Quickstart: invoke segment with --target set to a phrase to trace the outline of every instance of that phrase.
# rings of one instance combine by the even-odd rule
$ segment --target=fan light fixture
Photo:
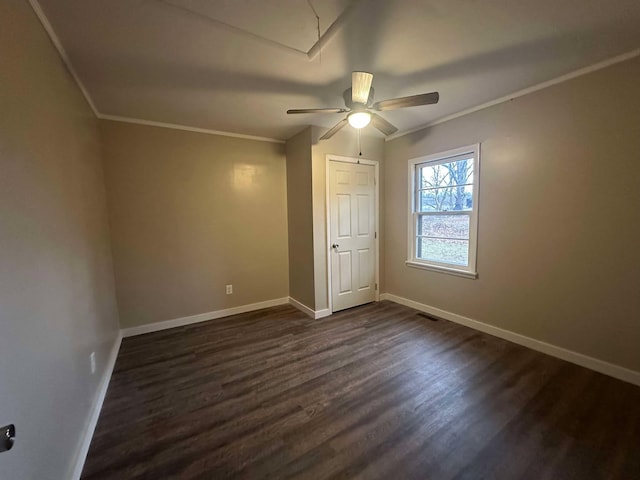
[[[354,128],[359,129],[366,127],[370,123],[371,119],[371,113],[362,111],[358,112],[351,113],[348,117],[348,121],[350,125]]]
[[[286,114],[316,114],[321,113],[348,114],[326,132],[319,140],[325,140],[330,138],[348,124],[358,130],[363,128],[370,124],[386,136],[391,135],[399,130],[396,127],[375,112],[385,111],[417,106],[435,104],[439,102],[439,92],[426,93],[404,97],[395,98],[374,102],[374,89],[371,85],[373,77],[371,73],[359,71],[353,71],[352,76],[351,88],[346,89],[343,93],[345,108],[288,109]]]

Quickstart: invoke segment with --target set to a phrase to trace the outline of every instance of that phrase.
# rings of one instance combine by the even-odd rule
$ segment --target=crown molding
[[[28,0],[30,5],[49,37],[52,43],[56,49],[67,69],[76,83],[95,116],[100,119],[166,128],[222,136],[239,138],[276,143],[285,143],[285,140],[236,133],[199,128],[176,124],[153,121],[114,115],[103,114],[97,108],[88,91],[80,79],[72,64],[68,55],[47,17],[38,0]]]
[[[28,1],[73,78],[84,96],[95,116],[100,119],[175,129],[207,134],[240,138],[277,143],[285,143],[284,140],[187,126],[176,124],[152,121],[121,116],[103,114],[99,112],[87,90],[74,69],[67,53],[40,5],[38,0],[28,0]],[[512,100],[549,87],[631,59],[640,55],[640,47],[628,52],[610,58],[552,79],[478,105],[452,114],[408,130],[395,133],[385,138],[385,142],[390,141],[445,122]],[[354,0],[343,13],[329,28],[321,39],[307,53],[296,51],[313,59],[320,49],[339,29],[343,21],[338,21],[347,15],[361,0]],[[162,2],[177,8],[181,8],[166,2]]]
[[[88,92],[71,63],[70,59],[59,38],[55,32],[52,26],[38,1],[39,0],[28,0],[30,5],[49,37],[54,46],[57,50],[65,65],[81,91],[85,99],[96,117],[98,117],[99,113],[93,101]]]
[[[415,132],[482,110],[535,92],[599,70],[631,59],[640,55],[640,48],[638,48],[610,58],[541,83],[537,84],[485,103],[452,114],[403,132],[398,132],[385,138],[385,142],[390,141]]]
[[[98,113],[97,118],[104,120],[109,120],[118,122],[150,126],[200,133],[212,135],[231,137],[257,141],[284,144],[286,140],[244,134],[193,127],[177,124],[167,123],[134,118],[121,116],[102,114]]]

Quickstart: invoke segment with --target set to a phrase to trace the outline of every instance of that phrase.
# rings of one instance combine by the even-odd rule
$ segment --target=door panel
[[[375,212],[375,167],[371,165],[329,161],[329,216],[331,251],[331,289],[333,312],[370,302],[375,300],[376,239]]]
[[[357,198],[358,236],[366,236],[370,235],[370,216],[371,216],[369,211],[370,197],[367,195],[358,194]]]
[[[372,253],[369,249],[358,249],[358,289],[361,290],[368,288],[371,288],[371,278],[370,274],[371,268],[370,262]]]
[[[356,180],[356,184],[360,186],[367,186],[369,181],[369,174],[366,172],[355,172]]]
[[[349,238],[351,235],[351,195],[347,194],[337,194],[338,208],[338,225],[337,238]]]
[[[339,293],[342,294],[350,293],[352,289],[352,264],[351,260],[352,256],[350,251],[344,251],[338,253],[339,261]]]

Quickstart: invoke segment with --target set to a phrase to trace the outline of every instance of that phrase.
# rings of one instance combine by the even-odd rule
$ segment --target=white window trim
[[[409,172],[408,179],[408,221],[407,226],[408,258],[405,264],[410,267],[451,274],[475,279],[478,275],[476,266],[477,254],[478,210],[478,197],[480,170],[480,143],[408,160],[408,168]],[[431,261],[427,261],[416,258],[416,234],[417,223],[415,179],[416,165],[427,163],[439,164],[448,162],[450,158],[468,154],[472,155],[474,160],[473,183],[473,209],[470,215],[469,250],[469,267],[457,266]]]

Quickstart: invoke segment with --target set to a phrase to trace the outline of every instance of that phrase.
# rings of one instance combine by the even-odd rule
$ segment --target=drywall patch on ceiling
[[[344,21],[348,13],[359,0],[308,0],[281,0],[277,3],[260,0],[243,0],[237,1],[213,0],[159,0],[159,1],[208,20],[216,25],[259,42],[313,58],[321,46],[326,43]]]

